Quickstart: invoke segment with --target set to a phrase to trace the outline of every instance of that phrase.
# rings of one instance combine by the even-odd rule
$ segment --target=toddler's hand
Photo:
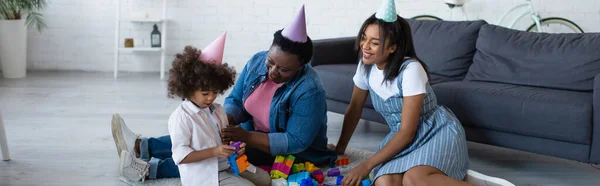
[[[216,157],[226,158],[233,154],[235,149],[234,147],[227,145],[219,145],[221,146],[214,147],[212,151],[213,152],[213,156]]]
[[[240,146],[240,150],[238,151],[238,155],[243,155],[245,152],[246,143],[242,143]]]

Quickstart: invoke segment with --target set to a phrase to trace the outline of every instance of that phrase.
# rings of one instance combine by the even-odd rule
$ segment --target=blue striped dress
[[[383,175],[392,174],[404,173],[413,167],[422,165],[426,165],[434,167],[440,170],[448,176],[462,181],[466,175],[468,167],[468,152],[464,130],[455,116],[448,108],[437,104],[436,98],[431,86],[427,83],[424,99],[420,114],[418,127],[416,134],[412,143],[388,161],[374,168],[371,173],[371,178],[374,180]],[[402,90],[402,81],[403,71],[410,62],[417,62],[413,60],[407,60],[401,67],[397,82],[400,93],[384,100],[375,93],[369,84],[369,89],[375,110],[383,115],[391,131],[386,136],[379,146],[379,150],[384,147],[395,134],[402,128],[401,117],[403,101]]]

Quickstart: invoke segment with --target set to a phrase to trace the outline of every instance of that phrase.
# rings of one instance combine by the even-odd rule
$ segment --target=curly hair
[[[311,39],[307,35],[307,42],[305,43],[296,42],[286,38],[282,35],[282,30],[279,30],[274,33],[274,38],[272,44],[272,46],[279,46],[282,51],[291,53],[297,55],[300,59],[303,65],[309,63],[312,57],[313,51],[313,44]]]
[[[199,57],[201,53],[201,51],[194,47],[190,46],[186,46],[183,53],[177,53],[171,67],[168,83],[168,98],[180,97],[183,101],[193,95],[195,91],[202,90],[209,91],[215,91],[222,94],[234,84],[236,74],[235,69],[225,64],[220,65],[212,63],[201,62]]]

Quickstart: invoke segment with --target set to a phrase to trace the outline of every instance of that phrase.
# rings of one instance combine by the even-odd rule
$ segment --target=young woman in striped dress
[[[468,157],[466,140],[464,129],[451,111],[445,107],[437,104],[435,95],[430,86],[427,69],[424,63],[417,57],[413,44],[410,26],[405,20],[396,14],[394,9],[393,14],[382,13],[378,12],[366,20],[361,28],[357,38],[360,60],[356,73],[353,79],[355,84],[350,104],[345,114],[342,132],[337,146],[329,146],[335,149],[338,154],[343,154],[361,116],[363,106],[369,93],[376,111],[383,115],[391,131],[382,141],[377,152],[365,161],[352,169],[342,181],[343,185],[357,185],[367,176],[371,173],[370,177],[375,185],[471,185],[462,181],[466,177],[468,166]]]

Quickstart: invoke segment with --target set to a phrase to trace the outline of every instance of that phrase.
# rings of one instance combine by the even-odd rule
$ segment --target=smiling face
[[[287,52],[282,51],[279,46],[274,46],[270,48],[265,64],[268,70],[268,79],[278,84],[283,83],[288,81],[298,73],[303,66],[300,59],[297,55]]]
[[[389,39],[386,40],[385,45],[387,46],[383,46],[383,40],[380,36],[380,30],[378,24],[369,24],[364,30],[360,39],[360,45],[362,60],[363,64],[371,65],[375,64],[379,69],[383,69],[385,65],[390,54],[394,53],[396,49],[396,44],[390,45]]]

